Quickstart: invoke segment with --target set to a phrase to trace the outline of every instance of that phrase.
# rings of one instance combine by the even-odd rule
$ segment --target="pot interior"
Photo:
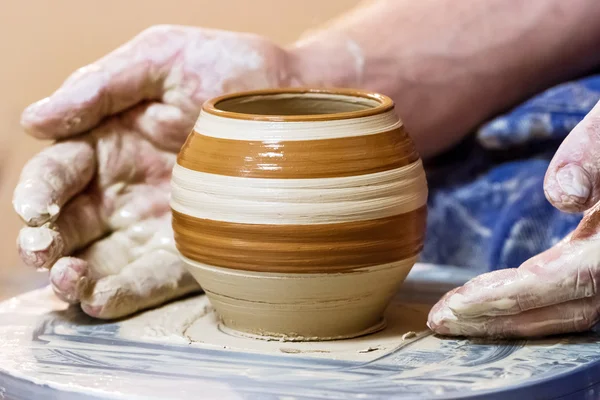
[[[269,116],[299,116],[336,114],[361,111],[375,108],[383,104],[375,99],[358,96],[328,93],[282,93],[251,95],[225,99],[216,103],[215,108],[222,111],[246,114]]]

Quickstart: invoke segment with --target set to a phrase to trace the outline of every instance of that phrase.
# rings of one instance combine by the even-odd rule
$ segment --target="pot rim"
[[[394,108],[394,101],[389,97],[380,93],[348,88],[322,88],[300,87],[298,88],[286,88],[266,89],[237,92],[219,96],[211,99],[205,102],[202,107],[202,111],[219,117],[255,121],[286,122],[326,121],[358,118],[372,116],[384,113]],[[218,108],[218,104],[224,101],[246,97],[254,97],[278,95],[284,95],[287,94],[295,95],[316,94],[338,96],[344,96],[350,98],[361,98],[371,100],[379,103],[371,108],[360,110],[326,114],[286,115],[270,115],[243,113],[223,110]]]

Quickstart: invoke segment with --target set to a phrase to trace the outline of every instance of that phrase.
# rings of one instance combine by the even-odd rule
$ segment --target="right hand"
[[[58,296],[69,303],[79,303],[87,314],[100,318],[117,318],[154,306],[199,289],[196,283],[186,272],[174,246],[170,220],[169,193],[170,178],[176,155],[190,131],[204,101],[227,92],[294,85],[288,53],[264,38],[252,35],[188,27],[160,26],[149,29],[112,53],[74,73],[54,94],[28,107],[23,114],[22,123],[27,132],[36,138],[56,140],[54,144],[35,156],[25,165],[13,199],[14,208],[28,226],[21,230],[18,240],[19,252],[26,265],[50,269],[50,281]]]
[[[532,337],[586,331],[594,327],[600,320],[600,110],[600,101],[565,139],[552,159],[545,178],[544,187],[547,199],[559,210],[567,212],[583,212],[584,216],[575,230],[549,249],[527,260],[518,268],[498,270],[478,276],[461,287],[448,292],[430,311],[428,323],[433,331],[440,334],[457,336]]]

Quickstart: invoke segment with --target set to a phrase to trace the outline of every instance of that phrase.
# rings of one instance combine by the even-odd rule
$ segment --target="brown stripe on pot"
[[[256,272],[305,273],[322,273],[349,272],[360,268],[390,263],[416,256],[421,250],[423,245],[426,219],[426,206],[411,212],[381,219],[329,224],[305,225],[271,225],[235,223],[196,218],[173,211],[173,225],[177,246],[182,255],[194,261],[219,267]]]
[[[178,157],[178,164],[192,170],[221,175],[254,178],[281,178],[286,179],[342,177],[376,173],[402,167],[410,164],[420,159],[413,143],[408,137],[403,127],[377,134],[345,138],[299,141],[249,141],[215,138],[197,133],[189,136]]]

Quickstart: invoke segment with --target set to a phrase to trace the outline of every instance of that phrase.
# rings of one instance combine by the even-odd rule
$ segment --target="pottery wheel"
[[[424,327],[428,309],[442,292],[468,279],[470,274],[460,269],[418,264],[387,312],[387,328],[375,334],[351,340],[315,343],[264,341],[242,337],[220,327],[206,296],[191,297],[119,322],[105,323],[94,320],[56,300],[49,289],[34,291],[0,304],[0,399],[184,399],[207,398],[230,399],[424,399],[474,398],[511,399],[598,398],[600,391],[600,335],[594,332],[534,341],[495,341],[444,339],[430,334]]]

